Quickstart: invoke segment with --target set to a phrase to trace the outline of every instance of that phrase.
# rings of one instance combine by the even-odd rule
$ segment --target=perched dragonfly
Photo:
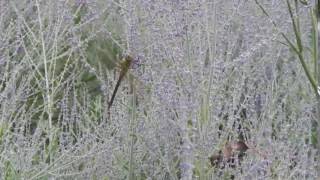
[[[119,77],[116,84],[111,97],[110,101],[108,103],[108,110],[109,112],[112,105],[114,100],[119,87],[123,79],[127,73],[132,63],[133,59],[131,56],[126,56],[122,62],[120,62],[120,72]]]
[[[130,68],[134,63],[134,59],[132,56],[128,55],[124,56],[121,60],[119,57],[122,51],[119,47],[114,44],[110,39],[97,39],[93,40],[88,43],[87,53],[87,57],[89,64],[96,64],[98,63],[104,67],[109,70],[115,70],[119,71],[119,75],[116,84],[112,93],[111,98],[108,103],[107,109],[109,113],[111,108],[114,102],[116,95],[121,84],[121,83],[126,75],[130,75],[131,82],[132,78],[136,80],[135,82],[140,82],[139,79],[129,72],[128,72]],[[142,85],[144,86],[143,82]],[[97,64],[96,67],[98,66]]]

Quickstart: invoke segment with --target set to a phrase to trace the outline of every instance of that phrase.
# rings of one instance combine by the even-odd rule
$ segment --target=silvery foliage
[[[317,178],[315,151],[312,147],[310,137],[315,103],[311,89],[296,57],[283,42],[280,31],[293,38],[293,33],[285,2],[279,1],[263,1],[263,5],[279,27],[274,28],[269,18],[265,17],[254,1],[208,0],[167,1],[149,0],[106,0],[42,1],[30,0],[22,3],[1,1],[0,86],[0,125],[4,130],[5,138],[1,139],[0,174],[8,174],[8,168],[18,177],[27,179],[43,177],[69,179],[106,178],[127,178],[131,173],[138,178],[149,179],[192,179],[200,177],[217,177],[230,172],[241,179],[313,179]],[[138,64],[130,71],[140,82],[137,86],[137,102],[135,112],[131,107],[132,95],[128,93],[129,81],[123,83],[110,117],[105,109],[116,78],[114,73],[88,64],[85,58],[85,46],[89,39],[104,37],[112,38],[116,31],[122,40],[116,39],[125,53],[134,56]],[[217,152],[228,139],[237,139],[240,131],[244,134],[246,141],[260,153],[251,150],[237,169],[218,170],[211,167],[207,157]],[[86,87],[77,91],[78,76],[86,70],[97,77],[101,92],[100,96],[90,96]],[[308,6],[301,6],[300,12],[302,33],[307,47],[310,42],[310,23],[308,19]],[[60,75],[52,73],[55,67],[67,62],[57,58],[64,47],[68,47],[62,59],[70,59],[70,64],[64,66],[63,82],[59,82]],[[74,8],[80,5],[87,7],[79,25],[74,24]],[[48,138],[58,141],[55,151],[48,156]],[[49,122],[48,110],[57,111],[57,122]],[[37,101],[27,101],[38,93],[43,101],[43,106],[37,105]],[[41,120],[31,133],[34,115]],[[43,72],[44,60],[53,65]],[[86,37],[81,36],[85,31]]]

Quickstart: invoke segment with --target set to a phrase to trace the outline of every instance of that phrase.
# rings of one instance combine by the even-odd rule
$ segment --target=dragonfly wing
[[[115,68],[116,67],[119,60],[119,57],[121,53],[121,48],[117,47],[110,39],[102,40],[104,39],[96,39],[89,41],[87,49],[87,57],[88,63],[96,68],[100,65],[110,70]]]

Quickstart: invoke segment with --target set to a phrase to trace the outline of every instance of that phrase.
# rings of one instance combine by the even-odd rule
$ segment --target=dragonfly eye
[[[127,62],[130,62],[130,66],[133,70],[134,69],[138,67],[137,64],[138,66],[138,61],[140,61],[136,58],[131,57],[133,56],[127,55],[126,54],[125,59]]]
[[[139,68],[142,64],[143,66],[142,60],[142,56],[133,56],[126,54],[123,56],[122,55],[122,59],[129,60],[130,62],[130,68],[135,69]]]

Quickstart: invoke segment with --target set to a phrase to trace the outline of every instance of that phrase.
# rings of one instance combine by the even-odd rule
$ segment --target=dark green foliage
[[[116,62],[119,61],[121,53],[121,49],[114,44],[111,39],[106,39],[102,38],[100,39],[96,39],[89,41],[88,46],[86,50],[88,63],[96,67],[102,66],[102,68],[105,68],[110,70],[115,68],[116,66]]]

